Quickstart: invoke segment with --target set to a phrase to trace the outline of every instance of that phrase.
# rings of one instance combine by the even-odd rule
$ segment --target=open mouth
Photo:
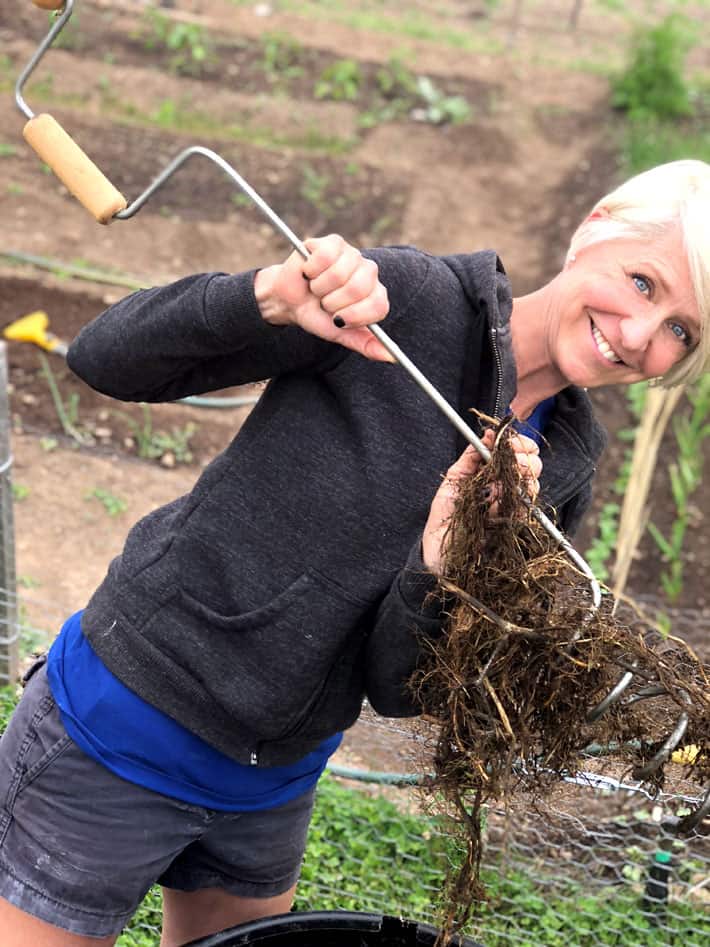
[[[606,338],[596,325],[592,321],[591,326],[592,334],[600,354],[608,361],[613,364],[625,364],[623,360],[616,353],[611,346]]]

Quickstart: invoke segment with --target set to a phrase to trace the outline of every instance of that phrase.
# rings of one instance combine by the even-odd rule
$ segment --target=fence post
[[[7,387],[8,375],[5,342],[0,341],[0,686],[14,683],[19,677],[19,641],[17,613],[13,503],[11,470],[12,460],[10,437],[11,423]]]

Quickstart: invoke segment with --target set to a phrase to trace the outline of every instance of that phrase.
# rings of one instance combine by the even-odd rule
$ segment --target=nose
[[[658,327],[659,319],[653,318],[649,312],[635,312],[623,318],[620,323],[620,337],[625,350],[629,354],[640,356],[645,353]]]

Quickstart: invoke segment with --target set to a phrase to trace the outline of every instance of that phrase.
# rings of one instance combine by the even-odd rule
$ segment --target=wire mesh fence
[[[581,772],[557,784],[551,795],[536,801],[521,794],[505,810],[493,807],[485,814],[483,874],[488,896],[466,931],[485,947],[560,947],[615,944],[621,947],[706,946],[710,941],[710,826],[707,819],[688,837],[676,833],[679,817],[698,802],[703,790],[678,766],[666,791],[655,797],[627,778],[613,757],[597,751],[581,762]],[[295,910],[350,910],[380,912],[435,924],[448,867],[456,862],[456,845],[441,817],[432,812],[425,795],[412,781],[426,770],[422,732],[405,721],[383,720],[366,707],[360,720],[348,735],[319,786]],[[53,604],[29,593],[17,595],[0,589],[0,600],[18,613],[18,637],[25,655],[48,647],[62,620]],[[119,947],[157,947],[160,937],[161,895],[152,889],[118,941]],[[4,727],[17,697],[16,688],[7,687],[0,702],[0,732]]]

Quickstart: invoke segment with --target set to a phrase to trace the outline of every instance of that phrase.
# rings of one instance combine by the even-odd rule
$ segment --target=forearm
[[[366,657],[366,694],[375,711],[385,716],[400,717],[417,715],[420,711],[408,686],[409,680],[422,659],[427,640],[434,640],[442,634],[442,613],[436,577],[425,569],[418,546],[412,552],[404,569],[400,572],[379,609],[374,627],[368,639]]]
[[[70,347],[67,361],[74,372],[95,389],[121,400],[151,401],[174,400],[181,397],[272,377],[282,372],[315,364],[333,348],[293,327],[272,326],[263,316],[254,292],[254,272],[236,275],[204,274],[188,277],[170,285],[135,293],[109,308],[81,331]]]

